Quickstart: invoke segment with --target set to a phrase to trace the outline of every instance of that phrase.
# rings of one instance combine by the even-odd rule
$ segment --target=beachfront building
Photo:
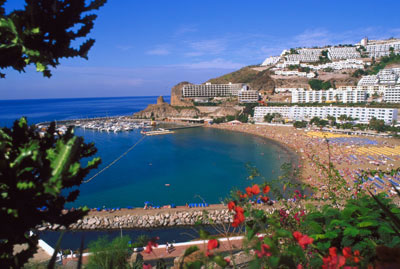
[[[238,99],[239,103],[257,103],[259,99],[259,95],[258,91],[254,90],[245,90],[243,89],[239,91],[238,95]]]
[[[263,66],[268,66],[277,64],[280,61],[281,57],[279,56],[273,56],[266,58],[262,64],[260,65]]]
[[[330,102],[353,103],[361,103],[367,101],[367,91],[361,90],[344,90],[340,89],[318,90],[320,91],[314,90],[306,90],[296,90],[292,91],[292,103],[319,103]]]
[[[182,93],[182,97],[186,98],[205,97],[209,98],[216,97],[223,97],[238,96],[239,91],[243,89],[247,89],[248,88],[246,84],[237,83],[235,84],[231,83],[227,84],[218,84],[206,83],[204,84],[188,84],[183,86]]]
[[[259,122],[263,121],[265,115],[269,114],[278,113],[285,119],[298,121],[305,120],[310,120],[314,117],[318,117],[326,120],[329,115],[337,118],[342,115],[346,115],[357,120],[355,121],[362,123],[367,123],[374,117],[379,120],[383,120],[387,124],[391,124],[397,120],[398,113],[397,109],[389,108],[379,108],[357,107],[343,107],[331,106],[311,107],[289,106],[284,107],[282,106],[259,106],[255,108],[254,119]]]
[[[328,58],[332,60],[336,60],[351,59],[359,58],[361,57],[360,54],[356,49],[356,47],[330,47],[328,50]]]

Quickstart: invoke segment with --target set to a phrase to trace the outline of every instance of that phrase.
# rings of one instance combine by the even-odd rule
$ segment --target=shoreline
[[[237,132],[259,137],[277,145],[284,151],[288,154],[290,160],[290,164],[292,164],[292,169],[295,168],[299,170],[299,174],[302,175],[304,168],[304,159],[301,158],[304,157],[300,154],[302,153],[297,152],[296,148],[288,144],[285,144],[283,141],[263,135],[259,133],[250,132],[243,129],[231,128],[229,127],[234,127],[234,126],[226,124],[227,123],[221,123],[223,124],[203,126],[205,127]],[[292,127],[288,127],[285,126],[281,128],[294,128]],[[300,180],[298,179],[292,179],[298,181]],[[256,126],[260,126],[262,125],[258,125]],[[301,166],[299,169],[299,165]],[[302,182],[301,179],[300,182]]]
[[[245,123],[234,125],[227,123],[222,124],[207,126],[209,128],[213,128],[244,133],[264,138],[270,140],[295,154],[298,158],[297,169],[299,169],[299,177],[294,179],[302,184],[307,184],[320,190],[316,198],[321,198],[325,195],[324,190],[328,189],[329,180],[327,175],[320,165],[327,167],[330,161],[347,183],[347,189],[356,191],[353,187],[355,181],[360,179],[359,175],[363,171],[369,171],[377,169],[386,170],[395,167],[400,167],[400,141],[393,138],[387,138],[355,135],[335,134],[318,130],[311,130],[297,129],[291,126],[280,126],[251,124]],[[396,181],[400,186],[400,175],[395,175],[390,178],[386,178],[377,182],[373,178],[360,184],[362,189],[370,189],[376,192],[386,191],[390,195],[396,195],[389,180]]]

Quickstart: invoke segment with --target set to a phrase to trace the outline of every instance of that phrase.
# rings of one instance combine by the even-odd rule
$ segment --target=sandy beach
[[[389,170],[400,166],[400,141],[393,138],[386,138],[367,136],[354,136],[325,133],[315,130],[308,131],[288,126],[258,125],[252,124],[240,124],[234,125],[227,123],[207,126],[213,128],[242,132],[259,136],[273,140],[289,148],[299,156],[299,164],[295,165],[293,163],[293,168],[300,169],[300,181],[323,190],[327,188],[328,177],[317,163],[327,166],[330,160],[335,167],[348,184],[348,188],[352,188],[360,173],[363,171],[367,171],[376,169]],[[400,178],[398,174],[394,176],[378,180],[373,178],[363,183],[361,188],[369,188],[377,192],[385,190],[390,192],[391,186],[391,181],[400,185]],[[327,140],[329,140],[329,148]]]

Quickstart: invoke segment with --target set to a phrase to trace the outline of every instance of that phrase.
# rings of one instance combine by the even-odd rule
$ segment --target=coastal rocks
[[[87,230],[104,229],[137,228],[152,228],[167,227],[187,225],[193,225],[199,222],[203,224],[217,223],[217,224],[233,222],[233,214],[227,210],[211,210],[206,214],[201,211],[192,210],[186,211],[179,211],[171,213],[160,214],[149,210],[149,214],[145,215],[130,215],[130,214],[118,216],[103,216],[92,215],[87,216],[73,224],[69,225],[68,229],[73,230]],[[41,231],[46,230],[57,230],[61,229],[61,226],[57,224],[52,226],[49,224],[45,224],[36,228]]]
[[[159,119],[164,119],[170,117],[188,117],[188,118],[200,116],[200,112],[197,108],[193,107],[183,106],[172,106],[164,102],[163,98],[160,96],[157,101],[157,104],[151,104],[145,109],[134,114],[133,117],[136,118],[143,118],[148,119],[152,118]]]
[[[193,104],[191,101],[182,99],[182,90],[183,86],[190,84],[189,82],[181,82],[173,87],[171,90],[171,96],[170,101],[172,106],[186,107],[190,107],[194,105]]]

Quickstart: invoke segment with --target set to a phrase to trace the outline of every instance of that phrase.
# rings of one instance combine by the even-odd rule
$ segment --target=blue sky
[[[6,70],[7,78],[0,80],[0,99],[128,96],[169,95],[172,86],[182,81],[200,83],[212,78],[238,69],[244,66],[261,63],[267,56],[278,55],[284,48],[358,42],[364,36],[374,39],[394,37],[400,37],[400,21],[398,15],[400,8],[400,1],[381,0],[377,1],[364,0],[342,1],[320,1],[222,0],[201,0],[194,1],[174,0],[132,1],[111,0],[100,10],[93,30],[89,36],[97,40],[89,55],[89,60],[79,59],[63,60],[50,79],[45,78],[32,67],[27,68],[26,73],[21,74],[12,70]],[[8,0],[6,7],[8,12],[23,7],[24,0]]]

